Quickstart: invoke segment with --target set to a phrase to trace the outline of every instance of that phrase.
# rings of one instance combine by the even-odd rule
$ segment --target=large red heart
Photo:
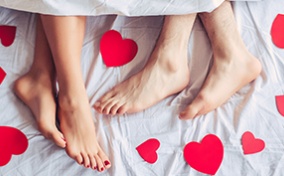
[[[6,77],[6,73],[2,68],[1,66],[0,69],[0,86],[1,84],[5,78]]]
[[[202,139],[200,143],[196,142],[191,142],[186,145],[184,149],[184,157],[186,161],[191,167],[200,172],[213,175],[217,172],[220,166],[223,159],[224,149],[223,150],[223,145],[220,139],[216,136],[212,134],[208,134]]]
[[[15,128],[6,126],[0,126],[0,166],[3,166],[7,164],[10,160],[13,154],[14,155],[19,155],[25,152],[28,146],[28,141],[25,135],[19,130]]]
[[[283,116],[284,116],[284,96],[282,95],[277,96],[275,97],[276,101],[276,106],[279,113]]]
[[[4,26],[0,26],[0,39],[3,46],[7,47],[11,45],[12,45],[13,41],[14,42],[16,31],[16,27],[14,26],[10,26],[2,25]]]
[[[264,149],[265,145],[264,141],[260,139],[256,139],[252,133],[248,131],[246,132],[242,135],[242,143],[244,154],[252,154],[262,151]]]
[[[106,66],[111,67],[121,66],[128,63],[133,60],[137,53],[138,49],[138,47],[134,40],[128,39],[122,39],[122,37],[119,32],[118,32],[114,30],[110,30],[105,33],[102,37],[100,43],[100,49],[102,57]]]
[[[275,45],[280,48],[284,48],[284,15],[282,14],[278,14],[273,22],[271,29],[271,33],[272,39]]]
[[[157,161],[158,157],[157,153],[156,152],[159,147],[160,147],[160,142],[156,139],[153,138],[149,139],[144,142],[137,147],[136,148],[136,149],[141,157],[147,162],[151,164],[155,163]]]

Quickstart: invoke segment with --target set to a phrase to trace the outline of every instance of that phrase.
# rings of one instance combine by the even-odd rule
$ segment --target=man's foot
[[[199,93],[193,101],[184,111],[180,113],[180,119],[190,119],[196,117],[196,116],[205,114],[211,111],[220,106],[230,98],[231,96],[245,85],[252,81],[260,74],[261,70],[261,66],[260,62],[245,49],[241,51],[237,50],[230,55],[222,54],[216,54],[219,52],[214,52],[215,56],[213,65],[208,76]]]
[[[171,95],[179,92],[187,86],[189,82],[189,71],[187,61],[187,42],[184,42],[182,46],[178,46],[182,41],[173,42],[175,41],[169,41],[166,43],[158,43],[151,56],[147,64],[143,69],[143,70],[116,86],[110,91],[103,96],[95,103],[94,107],[99,113],[116,115],[114,114],[134,113],[145,109],[155,104],[161,100]]]
[[[40,72],[34,73],[30,72],[26,74],[17,80],[14,85],[14,91],[17,96],[30,108],[34,115],[37,122],[38,128],[45,137],[54,141],[54,143],[63,148],[65,147],[66,143],[65,143],[63,134],[57,129],[56,124],[56,114],[55,91],[55,83],[51,82],[50,76],[39,71]]]
[[[59,109],[58,114],[60,123],[60,127],[63,134],[66,140],[66,151],[69,156],[75,160],[81,165],[82,164],[87,168],[95,169],[101,172],[111,167],[110,162],[108,158],[102,150],[97,141],[96,136],[94,123],[92,117],[91,110],[90,106],[88,102],[87,96],[81,95],[77,96],[74,94],[71,96],[65,96],[60,91],[59,96]],[[81,97],[76,99],[75,97]]]

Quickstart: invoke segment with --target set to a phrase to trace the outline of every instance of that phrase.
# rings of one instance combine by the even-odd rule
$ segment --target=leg
[[[229,2],[225,1],[221,6],[211,13],[203,13],[199,15],[205,27],[211,42],[214,55],[214,62],[209,74],[198,95],[188,107],[180,114],[180,118],[185,119],[189,119],[206,113],[218,107],[228,100],[231,96],[245,85],[252,81],[260,74],[261,68],[260,62],[253,56],[249,53],[245,46],[237,29],[232,9]]]
[[[51,54],[44,31],[42,25],[40,17],[37,22],[37,29],[35,51],[33,64],[32,65],[30,71],[16,81],[14,85],[14,91],[19,98],[30,108],[34,115],[36,119],[39,129],[45,137],[52,139],[57,145],[61,147],[65,147],[65,142],[62,133],[58,131],[55,124],[56,114],[56,108],[55,97],[56,93],[55,82],[55,70]]]
[[[196,14],[189,14],[191,15],[175,16],[166,16],[165,19],[163,28],[155,48],[151,55],[149,60],[145,67],[138,73],[115,87],[99,99],[94,106],[98,112],[106,114],[115,114],[132,113],[140,111],[149,107],[155,104],[161,100],[171,95],[179,92],[187,86],[189,81],[189,73],[187,61],[187,50],[188,42],[192,27],[196,17]]]
[[[80,164],[84,164],[85,167],[97,168],[99,172],[111,166],[109,160],[100,147],[96,138],[95,129],[88,98],[85,88],[80,64],[81,52],[85,30],[86,17],[59,17],[43,15],[41,17],[46,34],[53,56],[58,78],[59,88],[59,108],[58,106],[59,112],[60,128],[66,140],[66,151],[69,156],[74,159]]]

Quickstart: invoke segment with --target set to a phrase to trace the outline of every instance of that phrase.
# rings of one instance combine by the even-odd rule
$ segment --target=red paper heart
[[[220,166],[223,159],[224,149],[223,150],[223,145],[220,139],[216,136],[212,134],[208,134],[202,139],[200,143],[196,142],[191,142],[186,145],[184,149],[184,157],[186,161],[191,167],[200,172],[213,175],[217,172]]]
[[[279,113],[283,116],[284,116],[284,95],[280,95],[275,97],[276,101],[276,106]]]
[[[264,149],[265,145],[264,141],[260,139],[256,139],[252,133],[248,131],[246,132],[242,135],[242,143],[244,154],[252,154],[262,151]]]
[[[122,39],[122,37],[119,32],[118,32],[114,30],[110,30],[105,33],[102,37],[101,41],[100,42],[100,49],[105,65],[109,67],[121,66],[128,63],[133,60],[137,53],[138,49],[138,47],[134,40],[128,39]]]
[[[136,149],[141,157],[147,162],[151,164],[152,164],[156,162],[158,158],[156,151],[160,146],[160,142],[156,139],[152,138],[153,139],[149,139],[141,144],[137,147],[136,148]]]
[[[28,146],[28,141],[25,135],[19,130],[15,128],[6,126],[0,126],[0,166],[3,166],[7,164],[10,160],[13,154],[14,155],[19,155],[25,152]]]
[[[284,48],[284,15],[282,14],[278,14],[273,22],[271,29],[271,33],[272,39],[275,45],[280,48]]]
[[[16,31],[16,27],[14,26],[10,26],[2,25],[4,26],[0,26],[0,39],[3,46],[7,47],[11,45],[12,45],[13,41],[14,42]]]
[[[0,86],[1,84],[5,78],[6,77],[6,73],[0,66]]]

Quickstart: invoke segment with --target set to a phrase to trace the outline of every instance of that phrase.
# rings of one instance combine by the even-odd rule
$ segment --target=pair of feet
[[[96,140],[95,129],[92,119],[91,112],[86,93],[82,90],[78,96],[74,95],[69,95],[64,92],[59,92],[59,105],[56,107],[55,98],[55,83],[53,78],[47,73],[39,73],[31,71],[17,80],[14,87],[15,93],[25,104],[29,106],[36,118],[38,126],[44,136],[51,139],[59,146],[65,148],[68,155],[80,164],[101,171],[108,169],[111,165],[108,158],[103,151]],[[99,99],[94,106],[97,111],[104,114],[118,114],[138,112],[149,107],[158,102],[166,97],[179,92],[185,88],[189,82],[189,71],[187,61],[187,46],[179,47],[172,45],[160,45],[160,47],[156,47],[144,69],[129,79],[123,82],[114,88]],[[216,108],[222,104],[232,95],[242,87],[256,78],[259,74],[261,70],[261,66],[258,60],[254,57],[244,48],[236,48],[236,49],[223,53],[219,50],[214,52],[214,62],[210,72],[199,93],[193,101],[180,115],[180,119],[189,119],[206,113]],[[61,132],[57,129],[55,123],[56,109],[57,107],[60,124]]]
[[[103,96],[95,103],[94,107],[99,113],[115,115],[116,114],[131,113],[141,111],[155,104],[164,98],[179,92],[187,86],[190,78],[187,61],[187,45],[183,47],[177,47],[177,45],[160,45],[161,47],[156,47],[149,60],[149,61],[142,71],[116,86],[110,91]],[[180,119],[191,119],[199,115],[205,114],[213,110],[221,105],[231,97],[234,93],[253,80],[260,74],[261,68],[261,64],[255,57],[250,54],[244,46],[240,46],[230,51],[223,52],[222,50],[213,51],[214,55],[214,60],[213,65],[199,93],[193,101],[184,111],[179,114]]]
[[[89,106],[87,95],[82,94],[79,96],[74,95],[70,96],[63,92],[59,92],[58,97],[58,105],[56,105],[55,95],[56,95],[55,79],[48,73],[37,72],[32,70],[17,80],[14,85],[14,90],[16,94],[31,110],[36,118],[37,124],[39,129],[45,137],[50,139],[60,147],[65,148],[68,155],[79,163],[87,168],[91,168],[100,172],[111,167],[111,163],[99,145],[96,138],[96,133],[92,117],[90,105]],[[56,126],[56,110],[60,123],[60,132]]]

